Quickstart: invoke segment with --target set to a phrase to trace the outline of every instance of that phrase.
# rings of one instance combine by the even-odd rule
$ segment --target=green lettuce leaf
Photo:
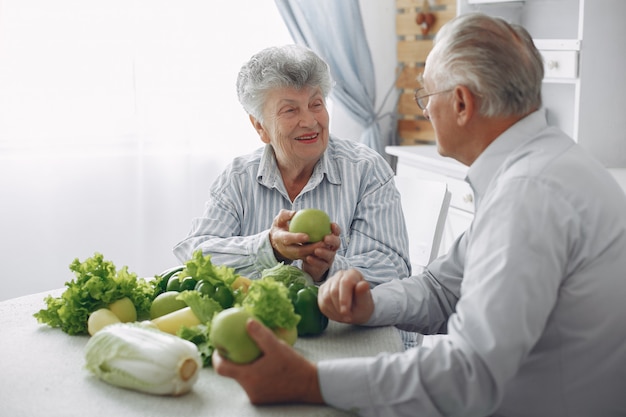
[[[34,314],[39,322],[58,328],[71,335],[86,334],[88,317],[94,311],[100,308],[107,307],[113,302],[125,297],[129,298],[135,306],[138,317],[148,317],[154,291],[154,285],[149,281],[140,279],[125,266],[118,271],[112,261],[106,261],[101,253],[95,253],[93,257],[86,259],[83,263],[76,259],[68,267],[75,273],[75,279],[65,283],[66,288],[60,297],[47,296],[44,300],[47,307]]]
[[[187,290],[180,293],[176,298],[185,302],[191,309],[197,318],[203,323],[209,323],[215,314],[223,309],[219,303],[208,296],[200,294],[198,291]]]
[[[261,278],[271,277],[275,280],[283,283],[287,287],[293,284],[297,284],[303,287],[309,285],[314,285],[313,280],[309,274],[299,268],[292,265],[287,265],[281,262],[274,266],[274,267],[263,270],[261,274]]]
[[[294,307],[290,299],[288,290],[284,284],[275,280],[271,277],[265,277],[263,279],[252,281],[242,305],[269,328],[274,329],[278,328],[291,329],[297,325],[300,319],[299,315],[295,313]]]
[[[214,347],[210,341],[209,337],[210,327],[210,323],[204,325],[203,324],[189,328],[189,327],[184,326],[178,331],[177,336],[181,338],[189,341],[195,344],[199,353],[204,367],[209,367],[212,365],[212,361],[211,357],[214,350]]]
[[[211,282],[213,285],[221,283],[230,286],[239,275],[235,271],[235,269],[224,265],[214,265],[211,261],[211,255],[203,255],[202,250],[197,250],[192,254],[192,258],[185,263],[185,267],[181,273],[181,276],[190,276],[198,281],[203,280]]]
[[[209,367],[212,363],[211,358],[214,348],[209,338],[210,327],[214,315],[223,309],[218,302],[206,295],[203,295],[196,291],[187,290],[180,293],[177,298],[182,300],[187,304],[202,323],[196,326],[190,327],[184,326],[177,332],[177,336],[193,343],[197,346],[199,352],[203,363],[203,367]]]

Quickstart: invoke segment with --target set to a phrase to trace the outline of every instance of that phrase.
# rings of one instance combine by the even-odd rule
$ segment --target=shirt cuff
[[[317,363],[318,375],[321,393],[325,403],[339,409],[346,410],[355,413],[359,413],[359,407],[366,407],[371,403],[372,397],[370,394],[368,371],[368,365],[374,358],[350,358],[346,359],[325,360]]]
[[[274,267],[279,262],[274,255],[274,250],[271,244],[269,237],[269,231],[264,232],[266,233],[261,234],[256,250],[257,268],[260,271]]]
[[[365,325],[370,326],[375,326],[394,325],[398,322],[398,318],[406,307],[406,298],[404,293],[404,289],[398,280],[393,280],[389,282],[381,284],[372,289],[372,295],[375,308],[372,315]]]

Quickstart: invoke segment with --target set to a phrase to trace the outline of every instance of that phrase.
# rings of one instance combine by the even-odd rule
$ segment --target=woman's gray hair
[[[437,90],[442,90],[463,84],[479,97],[478,113],[488,117],[499,116],[524,115],[542,105],[541,88],[544,73],[543,60],[530,35],[522,26],[508,23],[500,18],[496,18],[477,13],[471,13],[458,16],[443,27],[436,36],[435,43],[431,54],[433,67],[428,70],[430,76],[436,85]]]
[[[238,98],[246,112],[262,122],[262,113],[266,98],[268,92],[277,88],[293,88],[300,89],[306,87],[319,88],[325,100],[330,92],[332,85],[328,64],[309,48],[299,45],[292,44],[281,46],[269,47],[253,55],[249,61],[242,66],[237,79],[237,90]]]

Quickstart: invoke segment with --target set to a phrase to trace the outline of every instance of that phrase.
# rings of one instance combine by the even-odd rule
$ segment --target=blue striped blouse
[[[325,211],[341,228],[341,246],[329,271],[329,276],[341,269],[358,268],[373,286],[394,278],[403,278],[410,275],[408,239],[399,193],[394,184],[392,168],[380,155],[368,147],[353,141],[331,137],[327,149],[316,166],[308,183],[293,202],[288,198],[271,146],[267,145],[246,156],[237,157],[214,182],[202,217],[194,218],[188,236],[174,247],[174,253],[181,262],[187,261],[195,250],[202,249],[204,254],[211,254],[212,263],[234,267],[239,274],[258,279],[262,270],[277,264],[268,236],[273,219],[281,209],[296,210],[307,208],[317,208]]]

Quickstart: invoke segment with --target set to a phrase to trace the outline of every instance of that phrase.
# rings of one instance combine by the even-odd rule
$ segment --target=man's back
[[[563,270],[556,297],[542,334],[523,362],[517,375],[506,385],[504,398],[499,414],[506,415],[597,416],[626,414],[626,402],[624,395],[626,380],[626,196],[607,171],[583,152],[578,146],[568,145],[567,140],[539,137],[515,150],[504,165],[510,164],[499,179],[495,187],[509,187],[521,178],[536,183],[528,189],[538,188],[551,191],[532,203],[538,211],[558,209],[560,234],[552,237],[547,224],[545,239],[562,250],[550,251],[541,255]],[[533,194],[526,194],[526,198],[533,199]],[[539,215],[536,221],[540,222],[544,218]]]

